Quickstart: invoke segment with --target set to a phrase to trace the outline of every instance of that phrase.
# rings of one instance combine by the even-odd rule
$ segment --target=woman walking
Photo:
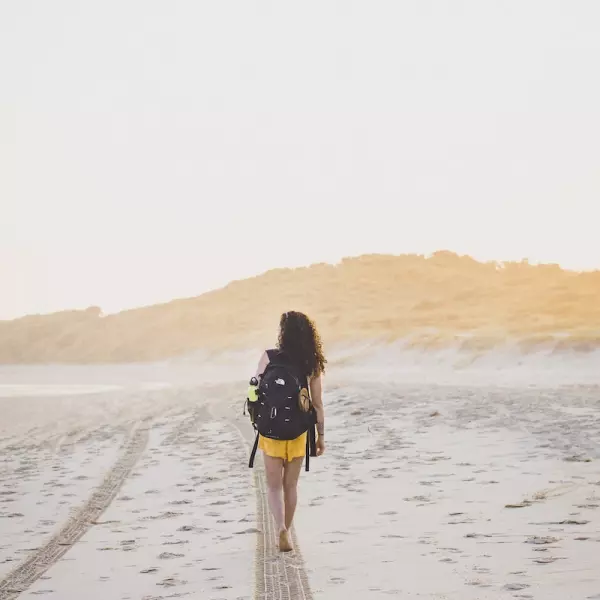
[[[325,450],[324,421],[324,411],[322,399],[322,376],[326,363],[319,334],[313,322],[304,313],[291,311],[281,315],[277,348],[265,351],[259,362],[256,374],[260,386],[261,379],[269,365],[291,365],[299,376],[299,385],[303,393],[310,389],[310,398],[300,396],[299,404],[305,403],[304,409],[316,417],[317,434],[316,447],[316,456],[322,455]],[[279,550],[286,553],[293,549],[289,534],[297,504],[297,488],[299,476],[306,453],[308,432],[305,428],[303,433],[292,439],[276,439],[258,434],[258,448],[263,451],[264,462],[268,492],[268,503],[279,531]],[[285,382],[280,376],[271,385],[279,384],[283,386]]]

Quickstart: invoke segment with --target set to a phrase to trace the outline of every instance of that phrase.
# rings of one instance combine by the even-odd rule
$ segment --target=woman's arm
[[[270,361],[267,352],[265,351],[261,357],[256,370],[255,376],[258,380],[261,377]]]
[[[324,423],[325,419],[323,402],[322,397],[322,377],[320,373],[319,375],[310,379],[310,389],[312,402],[317,416],[317,431],[320,439],[324,439]]]

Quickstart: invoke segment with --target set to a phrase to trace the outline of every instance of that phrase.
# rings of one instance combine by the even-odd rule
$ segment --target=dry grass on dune
[[[46,362],[104,362],[150,360],[174,356],[198,349],[215,350],[271,343],[280,312],[291,309],[304,310],[315,318],[327,343],[376,338],[392,339],[408,338],[413,346],[424,348],[458,343],[466,349],[481,350],[507,339],[516,339],[527,350],[550,344],[583,350],[598,347],[600,338],[600,272],[571,272],[554,265],[533,266],[526,263],[480,263],[469,257],[439,251],[430,258],[414,255],[393,256],[372,255],[346,259],[337,265],[317,264],[307,268],[273,270],[253,278],[233,282],[221,289],[197,297],[128,311],[104,317],[97,308],[24,318],[0,323],[0,363]]]

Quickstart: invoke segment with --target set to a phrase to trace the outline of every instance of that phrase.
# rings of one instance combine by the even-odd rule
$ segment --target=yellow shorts
[[[306,444],[307,432],[292,440],[276,440],[259,436],[259,442],[258,447],[267,455],[276,458],[280,458],[288,462],[296,458],[304,457],[306,453]]]

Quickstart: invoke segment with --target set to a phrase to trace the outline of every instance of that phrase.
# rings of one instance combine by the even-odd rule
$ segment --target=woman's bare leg
[[[304,458],[300,457],[284,463],[283,472],[283,484],[285,515],[285,528],[290,529],[292,524],[297,504],[297,486]]]
[[[270,509],[275,521],[279,532],[285,530],[285,518],[283,498],[283,467],[284,463],[283,459],[269,456],[265,454],[263,456],[266,475],[268,501]]]

